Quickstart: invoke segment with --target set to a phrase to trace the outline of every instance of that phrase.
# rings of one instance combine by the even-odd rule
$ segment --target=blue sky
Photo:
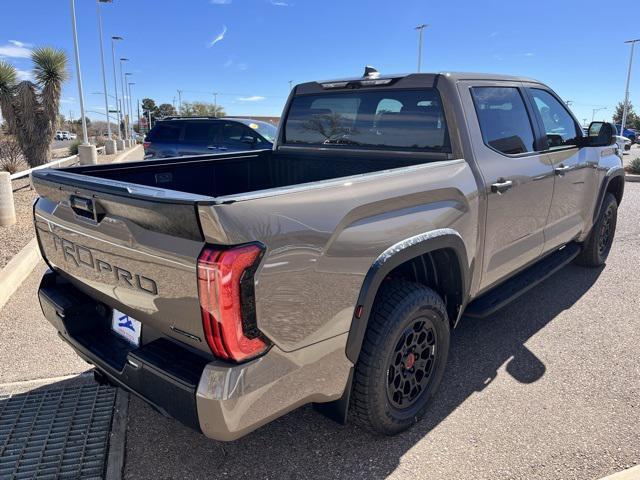
[[[105,39],[115,34],[126,38],[117,45],[117,55],[132,59],[127,68],[134,75],[133,99],[151,97],[160,103],[177,101],[177,89],[183,90],[183,101],[213,101],[213,92],[219,92],[218,101],[231,114],[279,115],[288,92],[290,79],[293,83],[361,74],[364,64],[371,64],[383,72],[407,72],[416,70],[417,34],[412,28],[419,23],[430,23],[424,34],[423,71],[472,71],[517,74],[538,78],[556,90],[571,106],[580,121],[591,118],[593,108],[609,107],[597,113],[595,118],[609,118],[616,103],[623,98],[629,49],[622,41],[640,35],[633,30],[634,21],[619,22],[615,14],[603,13],[601,2],[593,0],[539,0],[534,4],[502,0],[429,2],[422,0],[114,0],[113,4],[102,5]],[[71,80],[64,86],[62,111],[67,117],[70,110],[79,115],[78,94],[73,56],[69,2],[65,0],[6,0],[0,32],[0,55],[26,73],[30,69],[29,46],[51,45],[68,51]],[[99,120],[104,109],[104,98],[91,92],[102,92],[95,1],[76,0],[85,103],[90,118]],[[640,61],[638,57],[631,86],[631,101],[640,105]],[[109,42],[105,41],[109,93],[114,93]]]

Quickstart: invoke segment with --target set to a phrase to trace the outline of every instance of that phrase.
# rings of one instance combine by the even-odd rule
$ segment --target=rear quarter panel
[[[214,244],[235,244],[259,240],[267,247],[266,255],[256,276],[257,319],[259,328],[284,351],[292,351],[349,331],[356,302],[366,273],[378,256],[387,248],[404,239],[439,228],[452,228],[460,234],[466,246],[468,260],[475,257],[478,223],[478,198],[476,182],[469,166],[464,160],[452,160],[381,172],[254,194],[234,203],[199,207],[203,231],[207,242]]]

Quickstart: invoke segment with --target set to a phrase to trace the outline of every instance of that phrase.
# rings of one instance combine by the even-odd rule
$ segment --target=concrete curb
[[[636,480],[640,478],[640,465],[636,466],[620,472],[615,473],[606,477],[601,478],[600,480]]]
[[[105,480],[118,480],[122,479],[125,457],[126,435],[129,399],[129,393],[119,387],[115,403],[110,435]]]
[[[636,174],[625,173],[625,181],[628,182],[640,182],[640,175]]]
[[[40,254],[38,250],[36,238],[33,238],[21,251],[16,254],[0,272],[0,308],[1,310],[12,295],[29,275],[41,259]]]
[[[143,146],[141,145],[136,145],[136,146],[130,149],[125,151],[114,158],[114,160],[110,163],[121,163],[126,160],[129,156],[135,152],[140,151],[138,150],[143,148]]]

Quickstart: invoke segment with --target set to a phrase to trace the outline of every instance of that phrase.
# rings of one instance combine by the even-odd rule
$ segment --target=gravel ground
[[[14,201],[16,212],[16,224],[9,226],[0,226],[0,245],[2,245],[2,249],[0,249],[0,268],[4,267],[34,236],[34,230],[32,216],[32,208],[33,202],[37,196],[34,190],[30,188],[29,178],[16,180],[12,182],[13,188]]]
[[[565,479],[595,479],[640,463],[640,297],[638,293],[640,254],[640,184],[627,184],[614,245],[605,269],[587,269],[570,265],[489,319],[482,321],[466,320],[454,331],[449,363],[443,383],[426,418],[408,432],[393,438],[375,438],[351,425],[339,426],[307,407],[299,409],[233,443],[214,442],[161,415],[135,397],[130,402],[125,475],[127,479],[211,478],[454,479]]]

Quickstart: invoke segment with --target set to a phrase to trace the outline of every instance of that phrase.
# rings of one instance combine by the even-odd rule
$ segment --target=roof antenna
[[[367,65],[365,68],[363,78],[377,78],[381,75],[380,74],[378,70],[371,66]]]

